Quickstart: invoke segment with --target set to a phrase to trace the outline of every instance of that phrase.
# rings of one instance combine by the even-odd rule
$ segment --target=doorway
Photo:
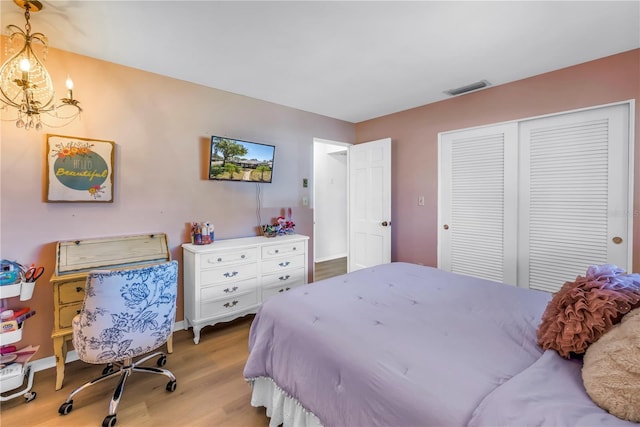
[[[347,273],[348,257],[348,148],[350,144],[314,138],[312,206],[313,210],[313,241],[314,265],[313,274],[315,281]]]

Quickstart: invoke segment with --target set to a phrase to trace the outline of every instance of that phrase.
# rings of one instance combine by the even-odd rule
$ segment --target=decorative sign
[[[113,202],[113,176],[114,142],[48,134],[47,139],[47,202]]]

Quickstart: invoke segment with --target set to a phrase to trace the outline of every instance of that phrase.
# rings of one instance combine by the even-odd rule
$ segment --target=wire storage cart
[[[22,321],[16,329],[0,333],[0,349],[14,350],[10,352],[2,351],[0,358],[2,369],[0,369],[0,403],[20,396],[24,397],[26,403],[35,400],[37,393],[32,390],[34,372],[28,360],[38,347],[32,347],[16,351],[9,346],[22,340],[22,334],[26,321]],[[17,283],[0,286],[0,311],[7,310],[6,299],[20,296],[21,302],[31,299],[35,282],[21,281]],[[2,322],[3,328],[7,326],[7,322]]]

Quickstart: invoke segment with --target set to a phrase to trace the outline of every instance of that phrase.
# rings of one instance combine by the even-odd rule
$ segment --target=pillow
[[[582,377],[586,392],[597,405],[618,417],[629,421],[640,422],[640,308],[633,310],[623,317],[621,323],[616,325],[596,342],[589,347],[585,353],[582,371]]]
[[[578,276],[574,282],[566,282],[548,303],[537,331],[538,344],[544,349],[554,349],[564,358],[582,357],[589,345],[595,342],[615,324],[619,322],[623,315],[640,305],[640,274],[625,274],[623,270],[612,264],[589,267],[584,277]]]

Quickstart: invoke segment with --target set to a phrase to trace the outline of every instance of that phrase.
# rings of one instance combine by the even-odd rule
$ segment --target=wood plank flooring
[[[315,263],[314,277],[314,281],[318,281],[324,279],[347,273],[347,257],[346,257],[320,262]]]
[[[134,373],[127,381],[123,396],[118,409],[117,426],[219,426],[266,427],[268,423],[264,408],[253,408],[250,404],[250,386],[245,382],[242,373],[248,354],[248,334],[252,315],[228,323],[202,329],[200,344],[194,345],[191,330],[174,332],[174,352],[168,355],[166,368],[172,371],[177,379],[177,390],[172,393],[165,391],[167,380],[165,376]],[[63,417],[57,412],[60,405],[74,388],[100,375],[104,366],[86,364],[80,360],[66,364],[64,387],[55,392],[55,368],[48,369],[35,373],[33,391],[37,392],[37,398],[28,404],[20,397],[2,403],[0,409],[0,426],[99,426],[108,412],[109,401],[118,380],[114,379],[93,386],[76,395],[72,412]],[[155,360],[147,362],[153,366]]]

